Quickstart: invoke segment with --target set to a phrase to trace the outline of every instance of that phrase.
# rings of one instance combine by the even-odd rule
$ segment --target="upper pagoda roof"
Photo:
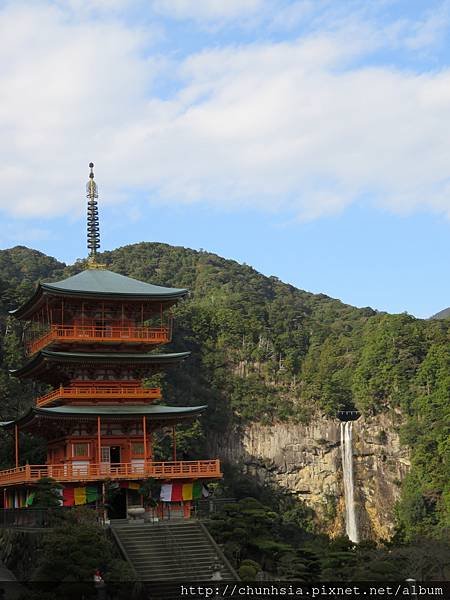
[[[17,318],[26,318],[33,313],[41,298],[46,294],[62,296],[91,298],[95,297],[121,300],[154,300],[167,301],[179,299],[188,293],[187,289],[163,287],[151,284],[107,270],[95,268],[96,269],[88,269],[61,281],[50,283],[43,282],[39,283],[33,296],[20,307],[9,312]]]

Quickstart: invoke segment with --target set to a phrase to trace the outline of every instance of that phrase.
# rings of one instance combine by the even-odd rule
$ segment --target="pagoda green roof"
[[[167,353],[163,354],[149,353],[133,353],[105,352],[101,353],[89,352],[61,352],[46,350],[41,350],[32,357],[33,358],[20,368],[10,371],[11,375],[19,377],[32,377],[46,370],[48,364],[75,362],[81,364],[86,363],[117,364],[117,363],[149,365],[164,365],[175,364],[187,358],[191,352]]]
[[[124,419],[134,417],[147,416],[152,418],[151,421],[172,421],[189,419],[198,416],[208,407],[204,405],[190,407],[186,407],[140,404],[142,405],[135,405],[79,406],[67,405],[55,407],[43,408],[34,407],[21,417],[14,421],[2,422],[0,426],[8,429],[14,425],[26,425],[43,418],[48,419],[58,418],[61,419],[75,419],[80,420],[88,418],[105,417]]]
[[[175,301],[188,293],[187,289],[164,287],[151,284],[104,269],[87,269],[75,275],[63,280],[51,283],[43,282],[39,283],[33,296],[20,307],[9,312],[18,318],[27,318],[33,311],[38,304],[43,295],[47,294],[59,296],[66,296],[90,298],[96,297],[120,300]]]
[[[49,414],[88,415],[93,415],[97,416],[108,415],[112,416],[119,415],[136,415],[140,416],[147,415],[163,415],[190,414],[207,409],[206,405],[191,407],[184,407],[157,405],[153,404],[149,405],[141,404],[143,405],[120,405],[98,406],[73,406],[67,405],[63,406],[34,409],[43,414]]]

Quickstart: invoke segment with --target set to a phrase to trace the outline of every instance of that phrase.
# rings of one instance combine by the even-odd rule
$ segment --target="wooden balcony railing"
[[[34,483],[45,477],[50,477],[59,482],[75,482],[98,481],[109,479],[119,480],[142,479],[149,477],[161,479],[185,479],[208,478],[219,478],[223,476],[220,470],[220,460],[209,460],[165,462],[150,462],[140,465],[134,465],[130,463],[111,464],[107,463],[91,463],[87,465],[75,465],[71,463],[55,465],[28,465],[0,471],[0,486],[6,486],[30,483]]]
[[[169,342],[171,338],[171,331],[169,327],[149,328],[151,327],[110,327],[80,326],[72,326],[52,325],[47,331],[29,343],[27,349],[29,354],[32,354],[56,341],[59,342],[77,342],[92,343],[98,341],[116,343],[126,343],[139,344],[143,343],[156,344]]]
[[[83,401],[110,400],[114,401],[141,400],[148,400],[161,399],[161,388],[150,388],[146,389],[138,386],[83,386],[81,387],[62,387],[36,399],[36,406],[41,407],[51,405],[60,400],[68,399],[77,401]]]

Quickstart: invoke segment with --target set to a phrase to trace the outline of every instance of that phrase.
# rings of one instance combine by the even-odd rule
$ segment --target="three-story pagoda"
[[[32,505],[33,491],[40,478],[51,477],[62,485],[62,502],[65,506],[104,501],[105,483],[118,482],[121,491],[115,495],[112,516],[126,517],[127,507],[143,504],[138,491],[143,481],[149,478],[159,479],[163,484],[162,500],[182,510],[189,517],[191,502],[200,492],[204,482],[221,477],[219,460],[177,461],[175,424],[193,421],[207,406],[182,407],[161,405],[161,389],[144,387],[144,379],[186,359],[190,353],[165,353],[159,348],[172,340],[172,320],[170,308],[187,295],[187,290],[153,285],[114,273],[97,264],[96,256],[99,245],[97,191],[91,163],[90,179],[87,185],[89,269],[61,281],[39,284],[33,296],[11,314],[26,323],[28,362],[11,373],[19,378],[36,380],[51,386],[51,391],[36,399],[35,405],[19,419],[1,424],[15,436],[15,467],[0,472],[4,508],[15,508]],[[19,432],[42,436],[47,442],[46,465],[21,464]],[[173,461],[154,461],[153,433],[161,428],[171,428],[173,436]]]

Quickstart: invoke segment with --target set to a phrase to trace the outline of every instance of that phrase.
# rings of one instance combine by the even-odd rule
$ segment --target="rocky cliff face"
[[[341,460],[340,435],[340,421],[319,416],[309,425],[280,423],[269,426],[253,424],[241,430],[236,428],[216,442],[212,451],[223,459],[242,466],[244,471],[255,476],[261,481],[270,482],[288,489],[313,508],[323,529],[333,536],[345,533],[345,512]],[[400,492],[400,484],[409,467],[408,450],[400,446],[399,437],[391,417],[380,415],[376,417],[361,417],[353,423],[354,472],[358,527],[361,539],[388,539],[393,533],[393,518],[394,506]]]

